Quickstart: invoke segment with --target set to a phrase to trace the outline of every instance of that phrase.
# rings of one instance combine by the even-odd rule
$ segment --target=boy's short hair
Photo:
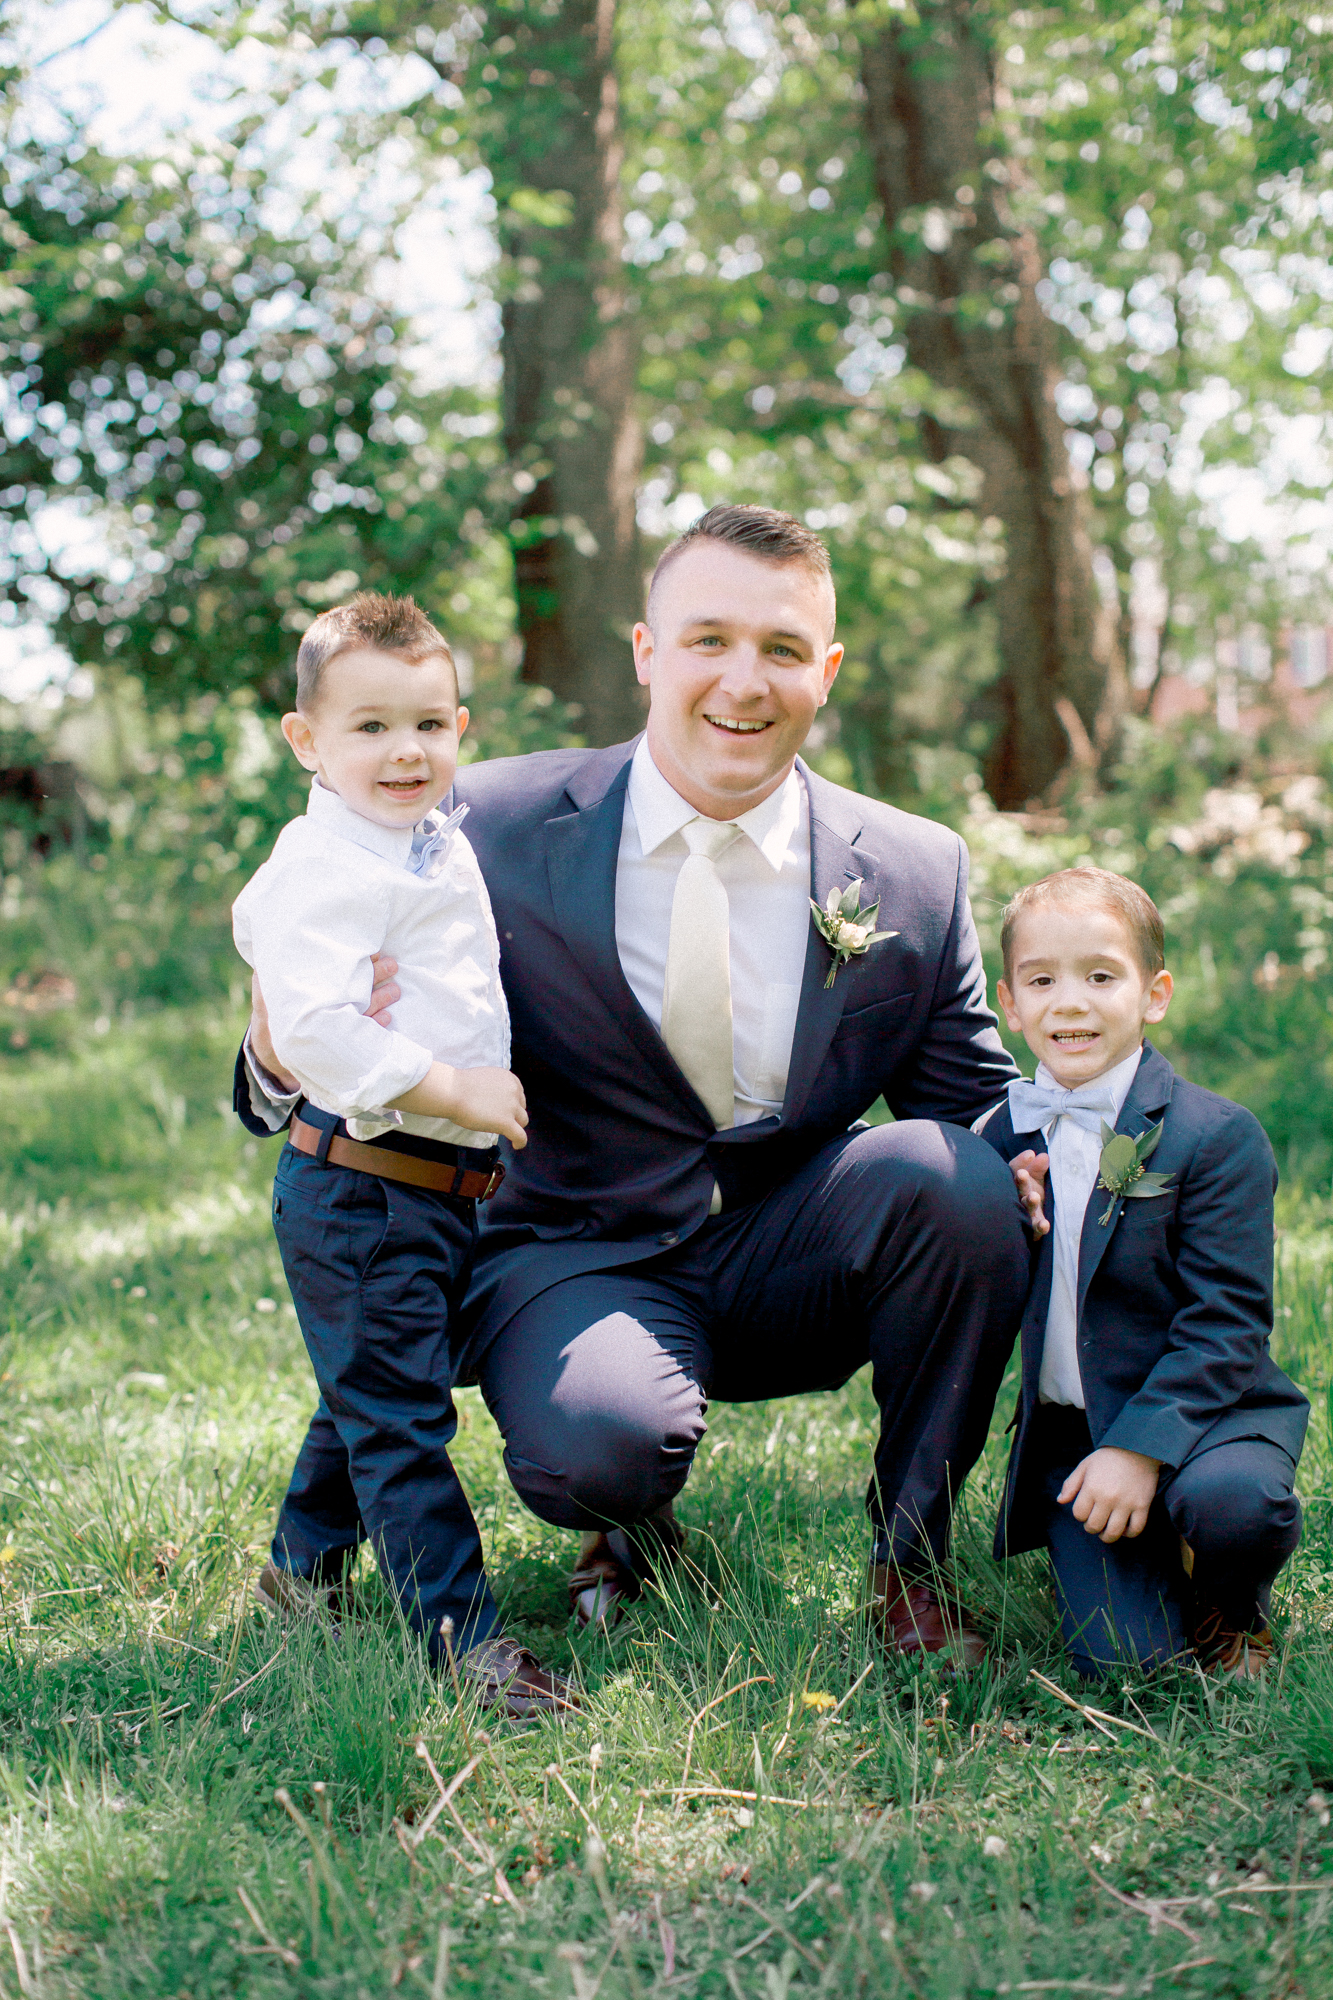
[[[1034,909],[1050,903],[1099,905],[1120,919],[1129,935],[1136,960],[1149,979],[1164,969],[1164,926],[1156,905],[1141,887],[1125,877],[1091,865],[1059,870],[1019,890],[1006,905],[1002,918],[1001,943],[1005,980],[1011,977],[1013,941],[1019,919]]]
[[[788,513],[756,505],[720,505],[708,510],[663,551],[655,566],[648,589],[649,607],[659,579],[670,565],[691,546],[701,541],[716,541],[777,565],[797,563],[833,583],[829,551],[819,535]]]
[[[317,703],[322,672],[339,654],[363,648],[395,654],[412,664],[436,654],[445,658],[455,673],[455,698],[458,693],[454,659],[448,642],[410,596],[400,597],[368,591],[358,593],[345,604],[324,612],[313,621],[302,638],[296,661],[296,707],[306,713]]]

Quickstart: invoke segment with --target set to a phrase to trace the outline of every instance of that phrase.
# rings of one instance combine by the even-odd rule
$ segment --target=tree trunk
[[[1044,793],[1071,760],[1084,765],[1109,746],[1123,705],[1124,675],[1112,619],[1104,613],[1094,581],[1085,507],[1074,488],[1053,392],[1058,378],[1054,338],[1036,296],[1042,270],[1037,243],[1012,219],[1003,191],[1017,179],[1013,162],[997,160],[986,135],[996,111],[993,63],[978,9],[967,0],[920,0],[915,24],[892,26],[862,48],[865,117],[909,359],[940,387],[965,398],[973,421],[945,428],[949,447],[973,461],[982,473],[982,509],[1003,522],[1007,544],[1006,573],[993,590],[1002,671],[991,693],[997,724],[983,772],[995,803],[1011,810]]]
[[[582,732],[597,745],[622,739],[642,727],[643,708],[631,661],[630,631],[642,608],[643,573],[635,509],[643,446],[635,406],[638,341],[624,277],[620,175],[623,157],[613,39],[616,0],[522,0],[522,4],[493,12],[470,68],[481,149],[493,179],[505,265],[502,332],[504,434],[518,500],[512,520],[523,677],[580,706]]]

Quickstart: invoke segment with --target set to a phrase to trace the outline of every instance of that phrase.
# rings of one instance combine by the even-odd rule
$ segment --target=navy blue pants
[[[412,1626],[425,1637],[432,1659],[442,1658],[441,1620],[453,1620],[453,1646],[460,1651],[491,1634],[497,1623],[476,1523],[448,1453],[457,1424],[451,1389],[449,1330],[469,1279],[476,1238],[475,1205],[312,1159],[287,1145],[281,1155],[274,1186],[274,1224],[286,1274],[322,1399],[298,1459],[273,1540],[273,1562],[317,1583],[336,1580],[366,1537]],[[329,1117],[306,1106],[303,1119],[326,1126]]]
[[[1195,1615],[1215,1606],[1234,1629],[1254,1632],[1267,1624],[1272,1582],[1300,1540],[1301,1510],[1293,1489],[1296,1468],[1285,1451],[1263,1438],[1244,1438],[1216,1445],[1188,1461],[1161,1485],[1142,1535],[1105,1545],[1073,1517],[1072,1506],[1055,1500],[1071,1470],[1094,1449],[1083,1411],[1048,1405],[1036,1413],[1031,1451],[1040,1453],[1047,1536],[1066,1646],[1077,1672],[1092,1679],[1127,1661],[1151,1668],[1187,1654]],[[1187,1578],[1180,1548],[1182,1536],[1194,1554],[1193,1575]]]
[[[1028,1256],[1010,1170],[989,1146],[966,1131],[922,1120],[841,1135],[761,1201],[709,1220],[687,1243],[634,1267],[566,1279],[531,1299],[487,1347],[477,1368],[483,1393],[505,1438],[507,1470],[521,1498],[543,1519],[568,1528],[633,1527],[680,1492],[705,1429],[708,1399],[744,1402],[837,1388],[868,1362],[882,1421],[868,1503],[875,1531],[875,1558],[928,1570],[948,1549],[953,1500],[981,1450],[1027,1288]]]
[[[520,1496],[539,1517],[566,1528],[635,1527],[682,1490],[704,1430],[708,1397],[743,1402],[839,1387],[869,1361],[882,1423],[869,1499],[877,1558],[926,1568],[948,1550],[953,1499],[982,1448],[1028,1285],[1028,1251],[1011,1174],[994,1150],[967,1131],[924,1120],[842,1134],[761,1201],[711,1219],[688,1242],[635,1266],[556,1282],[498,1328],[483,1328],[471,1345],[467,1363],[505,1437],[507,1470]],[[336,1547],[346,1535],[352,1496],[337,1468],[338,1437],[317,1418],[307,1448],[328,1467],[310,1546]]]

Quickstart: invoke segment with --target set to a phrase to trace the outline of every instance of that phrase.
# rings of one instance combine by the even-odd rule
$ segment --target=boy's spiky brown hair
[[[447,641],[412,598],[365,591],[316,618],[304,634],[298,651],[296,707],[307,714],[317,703],[323,670],[340,654],[362,648],[391,653],[413,663],[431,656],[442,656],[454,667],[453,655]]]

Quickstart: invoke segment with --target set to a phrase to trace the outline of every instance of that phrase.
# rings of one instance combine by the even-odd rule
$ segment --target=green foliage
[[[206,690],[254,686],[271,706],[283,706],[295,638],[320,608],[363,586],[412,591],[464,641],[492,647],[505,635],[506,581],[497,582],[488,549],[489,487],[499,457],[490,400],[467,390],[406,397],[400,352],[405,330],[375,303],[367,246],[359,244],[354,217],[335,239],[313,218],[279,240],[263,219],[264,179],[239,147],[196,158],[192,170],[103,158],[70,137],[61,147],[11,149],[6,158],[8,210],[0,247],[0,350],[11,396],[0,570],[12,613],[42,616],[80,664],[135,673],[157,700],[181,701]],[[57,539],[40,531],[40,516],[56,498],[82,532]]]

